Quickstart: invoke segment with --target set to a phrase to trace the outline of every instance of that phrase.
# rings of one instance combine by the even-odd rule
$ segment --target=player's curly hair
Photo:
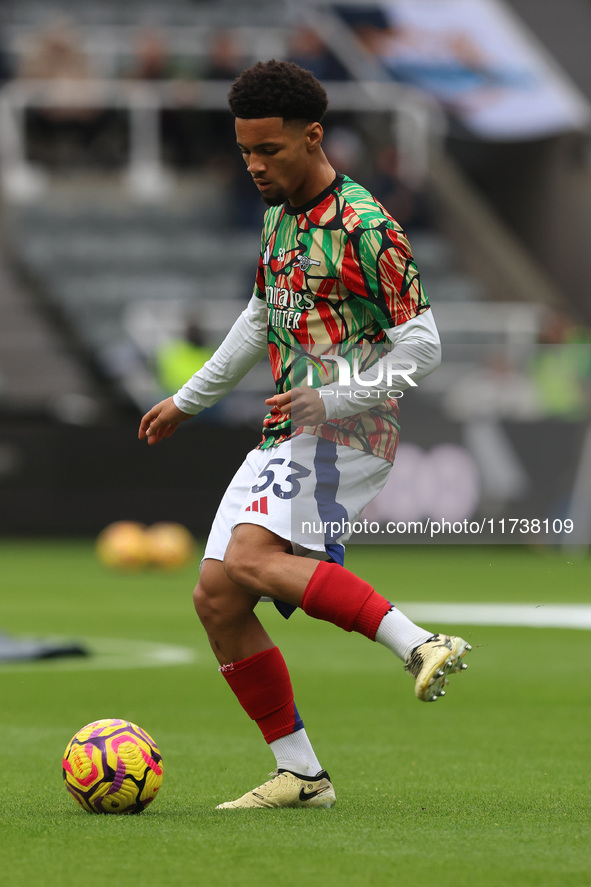
[[[286,120],[296,120],[308,123],[321,121],[328,104],[326,92],[314,75],[309,71],[292,62],[274,60],[259,62],[242,72],[235,81],[228,96],[230,108],[235,117],[246,119],[259,119],[269,117],[280,117]]]

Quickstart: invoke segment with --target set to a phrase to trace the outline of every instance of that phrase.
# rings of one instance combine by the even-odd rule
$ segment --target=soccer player
[[[254,610],[261,597],[271,598],[286,617],[298,606],[310,616],[359,632],[391,649],[415,679],[415,694],[422,701],[434,701],[443,694],[448,675],[465,668],[462,659],[470,647],[462,638],[432,633],[412,623],[389,600],[343,566],[344,545],[353,522],[384,485],[394,458],[398,436],[396,396],[439,366],[440,346],[436,326],[403,230],[368,191],[331,167],[322,147],[326,93],[314,76],[294,63],[271,61],[248,68],[235,80],[229,96],[239,150],[268,210],[265,215],[257,276],[251,300],[211,359],[173,396],[154,406],[142,419],[138,435],[152,445],[172,435],[181,423],[219,400],[268,352],[277,392],[268,398],[261,444],[247,456],[224,495],[209,536],[194,597],[195,606],[226,681],[249,716],[256,721],[278,764],[273,778],[238,799],[220,804],[220,808],[331,807],[336,800],[332,782],[317,758],[296,707],[287,665]]]

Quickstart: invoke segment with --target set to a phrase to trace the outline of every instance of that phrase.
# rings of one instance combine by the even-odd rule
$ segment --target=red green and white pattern
[[[268,209],[265,217],[260,260],[253,294],[267,303],[269,356],[278,394],[306,383],[310,365],[314,388],[336,380],[336,363],[321,363],[318,358],[327,353],[343,355],[350,361],[358,354],[360,371],[371,367],[389,344],[385,331],[421,314],[429,308],[407,238],[399,225],[368,191],[345,176],[338,176],[333,184],[308,205],[296,208],[286,204]],[[306,431],[393,461],[398,437],[398,404],[392,398],[346,419],[333,420]],[[264,419],[262,449],[274,445],[293,433],[290,420],[275,410]]]

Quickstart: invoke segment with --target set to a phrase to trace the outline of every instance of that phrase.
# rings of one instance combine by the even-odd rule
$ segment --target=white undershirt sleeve
[[[344,418],[361,412],[391,397],[389,390],[403,391],[417,383],[439,366],[441,359],[441,345],[432,310],[428,309],[416,317],[385,331],[393,346],[392,350],[369,369],[359,374],[358,381],[352,376],[346,386],[331,383],[318,389],[325,407],[327,420]],[[397,371],[389,380],[388,364]],[[380,372],[380,363],[382,367],[382,381],[375,382]],[[371,399],[357,392],[366,392],[371,391]]]
[[[267,352],[267,314],[266,303],[253,295],[247,306],[238,318],[219,347],[212,356],[185,384],[173,397],[174,404],[184,413],[195,415],[216,403],[235,387],[238,382],[252,369]]]

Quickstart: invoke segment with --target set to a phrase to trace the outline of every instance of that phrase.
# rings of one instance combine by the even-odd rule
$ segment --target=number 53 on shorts
[[[272,494],[281,499],[293,499],[301,490],[301,480],[311,475],[311,470],[294,461],[281,458],[271,458],[259,475],[256,484],[250,489],[255,495],[271,488]],[[279,470],[277,466],[284,466],[291,471],[281,478],[279,482],[275,482],[276,474]]]

